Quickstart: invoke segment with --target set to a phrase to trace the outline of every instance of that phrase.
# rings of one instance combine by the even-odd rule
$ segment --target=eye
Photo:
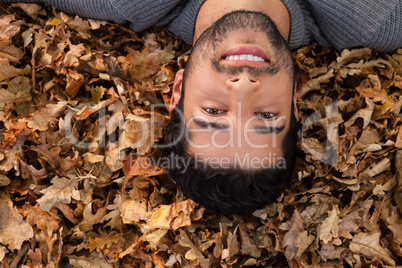
[[[260,118],[265,120],[275,118],[273,117],[277,116],[277,113],[266,112],[260,113],[261,112],[257,112],[254,114]]]
[[[203,110],[209,114],[214,115],[220,115],[226,113],[226,110],[215,108],[203,108]]]

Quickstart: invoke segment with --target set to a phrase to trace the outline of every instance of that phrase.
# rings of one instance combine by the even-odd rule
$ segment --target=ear
[[[169,113],[170,111],[171,113],[176,106],[180,99],[181,95],[182,88],[183,78],[184,69],[180,69],[176,74],[173,86],[172,92],[171,101],[169,109]]]
[[[297,86],[295,81],[295,87],[293,97],[294,113],[297,123],[299,120],[298,116],[297,101]]]

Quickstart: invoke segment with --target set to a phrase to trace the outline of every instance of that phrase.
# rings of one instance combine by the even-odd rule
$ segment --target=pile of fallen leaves
[[[315,46],[305,47],[294,52],[298,80],[300,132],[297,165],[291,186],[273,203],[247,217],[217,215],[186,198],[164,171],[150,164],[146,167],[136,164],[159,153],[151,147],[162,138],[169,116],[166,108],[174,75],[185,63],[190,49],[180,39],[159,28],[139,34],[118,25],[69,16],[49,7],[30,4],[0,5],[0,261],[3,267],[262,267],[296,267],[310,265],[314,267],[373,267],[402,265],[402,93],[402,50],[390,55],[378,54],[365,48],[339,52],[332,49]],[[153,104],[162,104],[153,110]]]

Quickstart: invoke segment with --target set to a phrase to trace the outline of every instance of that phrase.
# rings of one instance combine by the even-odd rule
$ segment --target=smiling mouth
[[[254,46],[241,46],[230,50],[223,55],[221,59],[225,64],[235,66],[251,66],[256,67],[265,66],[269,64],[269,60],[265,53],[259,48]]]
[[[242,54],[240,55],[234,55],[226,56],[225,59],[226,60],[234,61],[239,60],[255,61],[258,62],[264,62],[266,61],[262,58],[251,54]]]

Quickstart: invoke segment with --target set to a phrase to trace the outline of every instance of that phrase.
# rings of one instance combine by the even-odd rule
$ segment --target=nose
[[[241,73],[241,74],[234,76],[228,77],[226,81],[226,85],[228,86],[229,90],[237,91],[241,92],[248,93],[255,91],[257,91],[260,87],[260,81],[246,73]]]

